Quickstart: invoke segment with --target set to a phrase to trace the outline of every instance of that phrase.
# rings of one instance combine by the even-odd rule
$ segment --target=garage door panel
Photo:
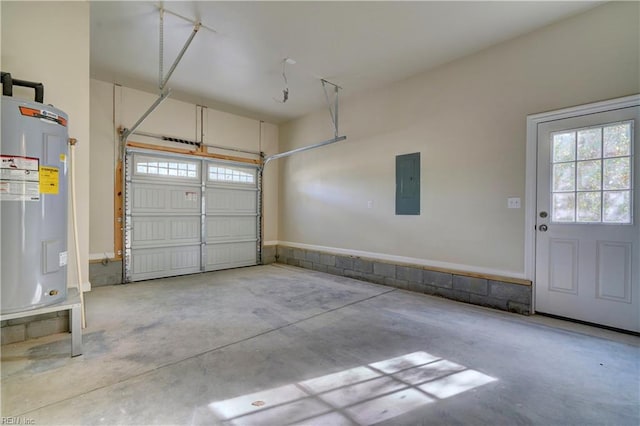
[[[166,269],[165,263],[166,253],[166,249],[160,248],[155,249],[139,250],[132,250],[131,263],[131,271],[134,279],[145,279],[141,277],[157,277],[164,273]]]
[[[173,217],[169,219],[170,235],[171,241],[191,241],[199,243],[201,238],[201,221],[200,217]]]
[[[132,247],[136,247],[142,245],[158,244],[167,240],[166,223],[166,218],[158,217],[133,217],[131,223],[132,227],[131,238]]]
[[[201,235],[201,223],[200,216],[172,216],[168,217],[158,216],[134,216],[131,221],[132,225],[131,240],[132,248],[155,246],[194,244],[200,243]]]
[[[255,265],[257,262],[256,242],[231,242],[228,243],[207,244],[206,263],[205,271],[210,271],[236,267]]]
[[[250,240],[255,241],[257,238],[256,215],[249,216],[207,216],[207,238],[206,242],[209,243],[238,240]]]
[[[160,213],[166,215],[173,213],[187,213],[200,214],[200,195],[201,191],[199,187],[190,186],[158,184],[152,183],[142,183],[134,182],[131,189],[132,195],[132,203],[131,208],[136,213]]]
[[[175,211],[184,212],[190,211],[193,212],[199,212],[201,208],[201,192],[200,188],[184,187],[169,189],[170,195],[170,209]]]
[[[135,281],[156,278],[200,272],[201,250],[200,245],[193,246],[183,246],[173,247],[151,248],[133,249],[131,255],[131,279]]]
[[[257,209],[257,197],[256,190],[252,188],[250,189],[227,188],[213,187],[215,188],[208,187],[206,190],[206,198],[207,214],[218,213],[236,213],[255,214]]]
[[[198,246],[184,247],[175,247],[169,249],[171,271],[181,271],[181,273],[198,272],[200,271],[201,254],[201,248],[199,244]]]

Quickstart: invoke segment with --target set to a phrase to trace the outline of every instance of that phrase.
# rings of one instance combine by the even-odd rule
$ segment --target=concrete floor
[[[640,338],[547,318],[519,316],[278,264],[93,289],[86,297],[88,327],[84,332],[84,356],[69,358],[70,334],[61,334],[2,347],[2,416],[18,416],[22,424],[210,424],[224,423],[274,425],[294,423],[327,425],[342,424],[480,424],[503,425],[530,424],[594,424],[637,425],[640,421]]]

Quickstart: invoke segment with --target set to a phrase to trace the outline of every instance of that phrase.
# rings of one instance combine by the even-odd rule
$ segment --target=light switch
[[[367,207],[368,209],[372,209],[373,207],[373,200],[368,200],[367,203]]]
[[[517,209],[521,208],[521,199],[518,197],[509,197],[508,200],[508,208],[513,209]]]

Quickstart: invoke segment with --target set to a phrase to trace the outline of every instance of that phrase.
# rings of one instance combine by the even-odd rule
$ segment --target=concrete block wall
[[[1,345],[24,341],[26,340],[69,331],[69,313],[67,309],[63,311],[55,312],[33,316],[3,321],[1,323]]]
[[[275,245],[264,245],[262,251],[262,264],[268,264],[275,263],[276,261],[276,256],[277,252],[276,247]]]
[[[437,270],[415,265],[397,264],[390,262],[277,245],[276,262],[313,270],[362,280],[374,283],[441,297],[463,302],[527,315],[531,313],[532,295],[531,283],[527,281],[493,276],[480,276],[476,274],[457,271]]]
[[[107,260],[109,261],[95,262],[90,262],[89,267],[89,277],[92,287],[96,287],[109,285],[120,284],[122,283],[122,261],[118,260]]]

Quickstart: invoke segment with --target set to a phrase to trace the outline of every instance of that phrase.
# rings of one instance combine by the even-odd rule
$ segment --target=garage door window
[[[135,163],[135,171],[137,175],[148,175],[162,177],[173,177],[194,178],[198,178],[198,163],[186,161],[168,160],[165,161],[157,158],[153,158],[137,157]]]
[[[208,170],[208,175],[209,181],[218,182],[248,184],[255,184],[256,175],[255,170],[236,168],[225,166],[211,165]]]

